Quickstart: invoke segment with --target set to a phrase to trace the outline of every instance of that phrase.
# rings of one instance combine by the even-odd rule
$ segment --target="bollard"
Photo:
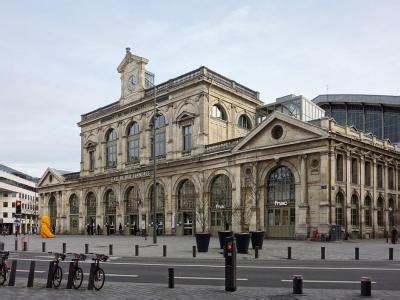
[[[44,242],[42,242],[42,252],[46,252],[46,243]]]
[[[174,268],[168,268],[168,287],[170,288],[174,288]]]
[[[62,253],[65,254],[66,252],[66,243],[63,243],[62,246]]]
[[[167,245],[163,245],[163,257],[166,257],[167,255]]]
[[[72,289],[74,273],[74,268],[75,268],[74,264],[75,264],[74,262],[70,262],[68,276],[67,280],[67,284],[66,288],[68,289]]]
[[[10,271],[8,286],[15,286],[15,281],[17,265],[17,261],[15,260],[13,260],[11,266],[11,273]]]
[[[389,248],[389,260],[393,260],[393,248]]]
[[[135,256],[139,256],[139,245],[135,245]]]
[[[303,282],[302,275],[293,275],[293,294],[302,294],[302,288]]]
[[[258,259],[259,257],[259,247],[257,246],[255,246],[255,259]]]
[[[88,284],[88,290],[93,290],[94,284],[94,273],[96,269],[96,265],[95,263],[91,263],[90,268]]]
[[[18,239],[16,239],[15,242],[15,251],[18,251]]]
[[[0,242],[0,251],[4,251],[4,243],[2,242]]]
[[[291,251],[291,247],[288,247],[288,259],[291,259],[292,258]]]
[[[27,251],[27,243],[25,240],[23,243],[23,251]]]
[[[85,244],[85,254],[88,254],[89,252],[89,244]]]
[[[359,260],[359,249],[357,246],[355,249],[355,260]]]
[[[196,257],[196,247],[194,244],[192,247],[192,256],[195,257]]]
[[[324,260],[325,260],[325,247],[321,247],[321,259]]]
[[[52,260],[49,264],[48,274],[47,279],[46,288],[52,288],[53,286],[54,269],[54,263]]]
[[[225,239],[224,247],[225,267],[225,291],[232,292],[236,291],[237,289],[237,267],[236,244],[235,237],[231,236],[226,238]]]
[[[31,261],[30,266],[28,277],[27,287],[33,287],[34,276],[35,268],[35,261]]]
[[[113,254],[113,246],[111,243],[109,246],[109,255],[112,256]]]
[[[362,277],[361,280],[361,296],[367,297],[371,296],[371,279],[368,277]]]

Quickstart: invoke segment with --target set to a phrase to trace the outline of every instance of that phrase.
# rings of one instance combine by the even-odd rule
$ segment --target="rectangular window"
[[[383,166],[380,164],[378,164],[377,167],[377,187],[379,188],[383,188]]]
[[[371,163],[368,161],[366,161],[365,164],[365,185],[367,186],[371,186]]]
[[[12,202],[12,207],[15,208],[15,202]]]
[[[188,126],[184,126],[183,129],[183,150],[186,151],[190,151],[192,148],[192,126],[190,125]]]
[[[371,222],[371,213],[370,208],[365,208],[365,225],[370,227],[372,225]]]
[[[8,202],[3,202],[3,207],[8,207]]]
[[[3,218],[8,218],[8,213],[7,212],[3,212]]]
[[[394,189],[394,169],[391,167],[389,167],[388,172],[388,188],[392,190]]]
[[[336,164],[336,177],[337,181],[343,181],[343,155],[339,154],[337,155]]]
[[[268,210],[268,225],[270,226],[274,225],[274,217],[273,210]]]
[[[129,140],[128,149],[129,156],[129,160],[130,162],[139,160],[139,137],[137,136],[135,136]]]
[[[290,225],[295,225],[295,208],[290,208]]]
[[[351,225],[353,226],[357,226],[358,224],[358,212],[357,208],[351,208]]]
[[[89,171],[94,171],[95,165],[95,152],[93,151],[89,151]]]
[[[342,207],[337,207],[335,208],[336,218],[336,225],[343,225],[343,216]]]
[[[281,224],[284,225],[288,225],[288,211],[289,210],[286,209],[282,210],[282,220]]]
[[[281,210],[277,209],[275,211],[275,226],[279,226],[280,224],[280,211]]]
[[[157,132],[156,131],[155,140],[155,153],[156,157],[163,156],[166,154],[165,143],[166,145],[166,137],[165,130],[161,130]]]
[[[383,222],[384,224],[383,219],[383,209],[378,209],[377,214],[377,222],[379,227],[383,227],[384,226]]]
[[[3,196],[4,197],[8,197],[8,193],[4,193]]]
[[[354,158],[352,159],[351,170],[352,174],[351,179],[352,177],[352,183],[354,184],[358,184],[358,162],[356,158]]]

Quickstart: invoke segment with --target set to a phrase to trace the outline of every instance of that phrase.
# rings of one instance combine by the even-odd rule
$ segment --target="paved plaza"
[[[162,256],[163,250],[163,245],[167,245],[167,256],[173,258],[187,258],[192,257],[192,248],[195,243],[195,238],[190,236],[177,237],[175,236],[161,236],[157,237],[157,244],[153,244],[152,237],[126,236],[121,236],[117,235],[111,236],[59,235],[55,238],[51,239],[43,239],[37,235],[27,235],[18,237],[18,249],[21,250],[23,241],[27,241],[29,252],[42,252],[42,242],[46,242],[46,251],[61,252],[63,243],[67,244],[67,252],[74,252],[83,253],[85,248],[85,244],[89,244],[89,252],[109,254],[109,245],[113,244],[113,255],[122,257],[127,256],[134,256],[135,252],[134,245],[139,245],[139,257],[158,257]],[[291,240],[273,240],[265,239],[263,249],[259,251],[259,259],[270,260],[284,259],[287,258],[287,246],[292,248],[292,258],[302,260],[318,260],[321,256],[321,247],[325,247],[326,255],[326,260],[349,260],[354,259],[355,248],[359,247],[360,257],[361,260],[388,260],[388,253],[391,246],[394,250],[394,260],[400,260],[400,244],[394,244],[386,243],[386,239],[356,240],[329,242],[297,241]],[[221,253],[218,238],[213,237],[210,241],[209,253],[198,253],[196,258],[203,259],[221,258]],[[4,242],[6,250],[15,250],[15,237],[13,236],[0,237],[0,242]],[[250,259],[254,257],[254,252],[250,247],[249,254],[238,254],[239,259]]]
[[[362,298],[359,290],[319,289],[304,289],[303,295],[293,295],[291,292],[291,285],[286,288],[256,287],[239,287],[237,291],[232,293],[225,291],[223,286],[189,285],[176,285],[174,289],[169,289],[167,285],[155,284],[112,283],[108,282],[101,291],[89,291],[83,288],[79,290],[67,290],[63,288],[57,289],[46,289],[44,280],[34,288],[29,288],[21,287],[25,282],[17,282],[18,287],[0,287],[1,299],[36,299],[40,300],[47,299],[149,299],[276,299],[282,300],[287,299],[355,299]],[[390,291],[381,290],[377,291],[372,291],[372,297],[368,299],[399,299],[400,295],[399,291]]]

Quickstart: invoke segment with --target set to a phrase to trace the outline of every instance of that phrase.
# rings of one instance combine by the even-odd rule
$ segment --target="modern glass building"
[[[299,95],[299,96],[291,94],[283,97],[277,98],[276,102],[264,105],[257,108],[257,124],[261,123],[266,117],[276,111],[286,114],[303,121],[308,121],[318,119],[324,117],[325,113],[323,109],[314,103],[303,96]]]
[[[327,116],[334,118],[338,124],[353,126],[358,130],[370,133],[381,139],[388,139],[393,143],[400,143],[400,96],[365,95],[339,94],[334,94],[330,95],[320,95],[311,100],[325,110]]]

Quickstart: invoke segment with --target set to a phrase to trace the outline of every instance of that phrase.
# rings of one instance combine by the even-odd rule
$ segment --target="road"
[[[370,277],[373,282],[373,290],[400,290],[397,277],[400,272],[400,263],[391,261],[368,261],[364,260],[332,261],[326,260],[322,261],[286,260],[282,259],[270,261],[244,260],[239,261],[237,270],[238,286],[259,287],[291,287],[291,281],[292,275],[303,275],[305,289],[360,289],[360,277]],[[156,283],[167,284],[167,270],[170,266],[175,268],[175,284],[200,285],[211,285],[224,286],[224,259],[200,259],[192,258],[188,259],[125,257],[112,257],[109,262],[101,264],[106,274],[106,281],[141,283]],[[18,259],[17,278],[27,278],[30,260],[36,260],[35,278],[45,279],[47,275],[48,265],[53,255],[46,253],[33,253],[20,252],[10,254],[10,260]],[[88,277],[90,259],[81,264],[85,274],[85,282]],[[63,282],[65,286],[68,270],[68,259],[61,264],[65,275]]]

